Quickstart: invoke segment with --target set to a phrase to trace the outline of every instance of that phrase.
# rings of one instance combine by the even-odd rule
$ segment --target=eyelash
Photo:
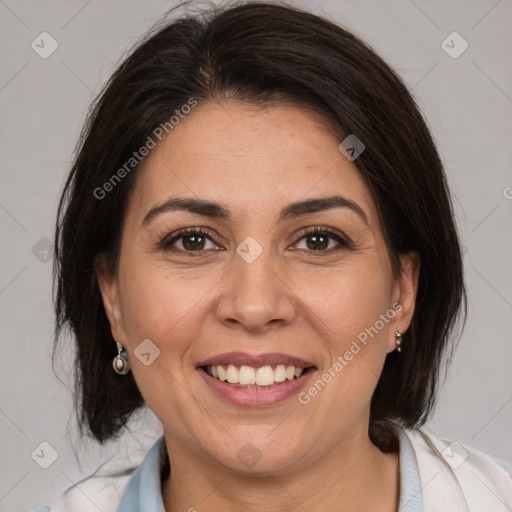
[[[334,239],[340,247],[321,250],[293,249],[301,252],[320,256],[324,254],[330,254],[334,251],[345,249],[352,249],[352,243],[341,235],[336,231],[327,227],[314,226],[313,228],[306,228],[298,233],[299,238],[294,245],[298,244],[301,240],[309,236],[320,235],[326,235],[330,238]],[[200,256],[206,251],[203,249],[195,251],[179,249],[172,247],[173,243],[182,238],[193,235],[202,235],[215,244],[218,245],[213,234],[208,229],[198,227],[186,228],[165,237],[160,244],[159,248],[164,250],[176,252],[183,252],[195,256]]]

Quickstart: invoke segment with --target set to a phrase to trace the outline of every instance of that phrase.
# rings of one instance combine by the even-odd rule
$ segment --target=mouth
[[[256,356],[244,353],[230,353],[216,356],[201,362],[196,368],[210,389],[216,394],[239,406],[268,406],[273,405],[297,393],[306,383],[311,375],[317,371],[317,367],[311,363],[299,358],[275,353]]]
[[[247,365],[206,365],[199,367],[202,371],[206,372],[209,376],[222,382],[225,382],[239,388],[252,389],[265,389],[283,383],[300,378],[306,371],[315,369],[312,367],[305,368],[297,366],[280,364],[272,366],[268,365],[255,368]]]

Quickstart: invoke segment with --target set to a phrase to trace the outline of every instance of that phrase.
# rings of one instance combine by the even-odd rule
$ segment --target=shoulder
[[[435,512],[443,510],[443,506],[453,507],[449,510],[471,510],[476,512],[493,511],[512,511],[512,466],[510,462],[494,458],[487,454],[469,446],[451,439],[439,437],[427,427],[416,429],[403,429],[412,444],[417,459],[423,494],[425,512]]]
[[[115,477],[94,477],[78,485],[73,487],[51,502],[41,506],[30,512],[83,512],[87,510],[100,510],[103,512],[115,512],[120,500],[122,494],[131,476],[130,475]]]
[[[142,469],[153,470],[151,474],[158,481],[158,472],[161,467],[159,456],[165,444],[163,434],[153,433],[144,437],[139,432],[139,442],[132,441],[117,445],[117,452],[101,464],[91,476],[77,482],[54,500],[43,504],[30,512],[83,512],[91,510],[101,510],[101,512],[117,512],[123,496],[131,485],[138,483],[136,476],[140,474]]]
[[[89,511],[116,512],[122,496],[129,482],[143,462],[156,440],[160,441],[162,437],[161,426],[157,420],[142,414],[140,418],[132,419],[131,428],[122,437],[107,444],[101,446],[96,443],[84,444],[81,448],[86,455],[83,459],[79,459],[78,467],[80,476],[74,479],[72,483],[66,480],[66,488],[48,495],[39,500],[38,507],[29,512],[84,512]],[[75,441],[75,449],[79,441]]]

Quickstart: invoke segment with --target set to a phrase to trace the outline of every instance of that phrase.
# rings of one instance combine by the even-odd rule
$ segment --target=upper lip
[[[265,366],[273,366],[281,364],[291,366],[306,368],[313,366],[313,363],[309,362],[297,357],[281,353],[269,353],[254,355],[242,352],[231,352],[216,355],[208,358],[197,364],[197,367],[219,365],[250,366],[255,368],[259,368]]]

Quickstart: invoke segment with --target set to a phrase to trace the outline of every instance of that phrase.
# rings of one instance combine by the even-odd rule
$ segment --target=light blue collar
[[[118,506],[115,512],[165,512],[161,491],[161,482],[160,478],[162,457],[166,450],[165,437],[162,435],[154,444],[130,479],[122,495]]]
[[[116,512],[165,512],[161,491],[161,476],[162,462],[166,454],[165,437],[161,436],[154,444],[130,479],[123,493]],[[423,512],[421,487],[417,460],[412,446],[403,428],[394,422],[389,422],[399,439],[400,489],[399,512]]]
[[[407,435],[402,427],[394,422],[389,421],[387,422],[398,436],[399,442],[400,489],[399,506],[398,512],[423,512],[423,503],[421,485],[418,464],[414,450],[410,441]]]

